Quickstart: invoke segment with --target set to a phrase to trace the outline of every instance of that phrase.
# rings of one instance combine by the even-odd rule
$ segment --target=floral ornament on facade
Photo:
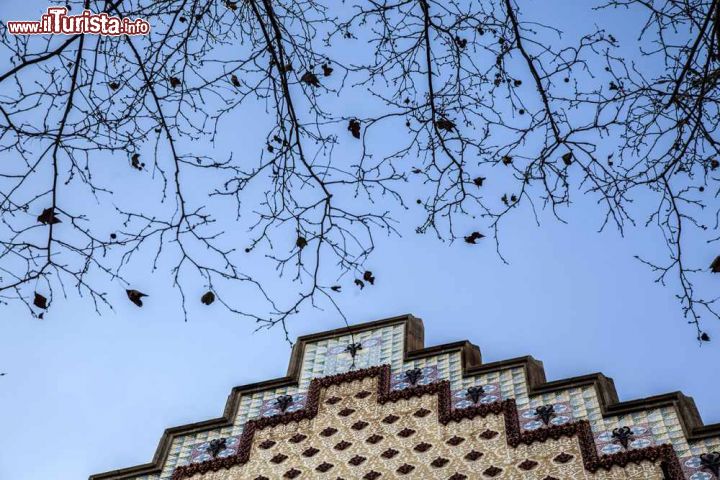
[[[227,445],[226,438],[218,438],[220,439],[215,439],[209,442],[207,449],[207,452],[215,459],[222,451],[226,449]]]
[[[481,397],[485,395],[485,391],[483,386],[472,386],[467,389],[466,393],[466,397],[470,399],[474,403],[478,403]]]
[[[626,426],[613,429],[612,434],[612,438],[621,445],[623,448],[628,449],[630,441],[634,439],[634,434],[630,427]]]
[[[467,408],[484,404],[489,404],[501,400],[500,390],[499,385],[493,384],[485,384],[481,385],[474,385],[468,386],[453,392],[452,399],[454,408],[459,409]],[[423,383],[427,377],[426,373],[426,378],[419,383]],[[533,414],[533,419],[535,418]]]
[[[720,478],[720,452],[715,451],[710,453],[700,455],[700,461],[702,467],[709,470],[714,474],[716,478]]]
[[[546,426],[549,425],[550,421],[555,415],[555,410],[553,405],[545,405],[536,407],[535,413],[536,417],[540,418]]]
[[[356,363],[356,356],[359,351],[362,350],[362,344],[359,342],[350,343],[345,349],[345,353],[346,352],[350,353],[352,360],[350,367],[351,370],[354,370],[356,366],[355,361]]]
[[[275,399],[275,403],[277,407],[282,411],[280,412],[284,412],[292,405],[293,401],[293,397],[290,395],[281,395]]]
[[[354,342],[356,343],[350,343],[350,344],[346,346],[345,351],[349,353],[354,358],[361,349],[362,351],[362,343],[358,342]]]
[[[422,378],[423,374],[422,369],[418,368],[414,368],[416,369],[411,369],[406,371],[405,373],[405,377],[408,382],[412,385],[416,385],[418,381]]]

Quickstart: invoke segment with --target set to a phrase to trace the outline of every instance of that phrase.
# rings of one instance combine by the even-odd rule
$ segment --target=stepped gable
[[[466,478],[535,478],[545,480],[575,478],[704,480],[717,478],[720,458],[720,424],[703,425],[692,399],[678,392],[620,403],[612,380],[598,373],[547,383],[541,362],[528,356],[483,365],[479,349],[468,341],[424,348],[422,320],[406,315],[302,337],[295,343],[286,377],[233,388],[221,418],[165,430],[152,463],[90,476],[90,480],[179,480],[188,478],[203,480],[351,478],[355,479],[428,478],[459,480]]]

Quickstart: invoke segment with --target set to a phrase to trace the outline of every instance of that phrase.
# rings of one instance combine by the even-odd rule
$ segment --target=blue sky
[[[699,347],[670,290],[655,284],[652,272],[632,258],[636,253],[660,253],[653,227],[631,229],[623,239],[613,231],[596,233],[602,219],[591,200],[579,197],[561,225],[545,214],[540,228],[526,215],[514,215],[503,229],[503,250],[510,264],[500,262],[490,241],[477,246],[443,243],[429,236],[414,235],[414,224],[402,224],[402,237],[378,238],[376,253],[368,266],[377,276],[376,285],[361,292],[349,288],[337,299],[352,324],[410,312],[425,321],[426,341],[429,345],[464,339],[479,345],[487,362],[529,354],[544,362],[549,380],[600,371],[613,378],[623,401],[678,390],[694,397],[706,423],[720,421],[719,384],[713,381],[720,359],[717,342]],[[164,270],[151,275],[137,273],[136,278],[153,292],[142,310],[122,300],[122,291],[115,292],[116,310],[99,317],[86,302],[73,297],[56,303],[46,321],[32,320],[22,308],[4,306],[0,312],[0,371],[8,373],[0,381],[0,478],[31,480],[86,478],[89,474],[150,461],[164,428],[219,416],[231,387],[284,375],[290,351],[279,330],[256,332],[253,322],[233,316],[218,306],[192,305],[190,322],[185,323]],[[306,308],[289,324],[291,337],[342,326],[337,313]],[[47,4],[35,0],[2,7],[3,20],[23,16],[34,19]],[[563,22],[579,25],[584,11],[575,6],[563,9]],[[229,135],[214,148],[225,151],[241,148]],[[709,277],[703,287],[717,289],[718,278]],[[709,324],[710,335],[720,338],[720,327]]]

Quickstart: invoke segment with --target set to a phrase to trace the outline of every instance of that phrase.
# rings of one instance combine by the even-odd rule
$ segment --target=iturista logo
[[[136,35],[147,35],[150,31],[150,26],[148,22],[140,18],[134,19],[112,16],[107,13],[94,13],[88,9],[76,15],[68,15],[68,9],[64,7],[50,7],[39,21],[7,21],[8,33],[15,35],[40,35],[57,34],[66,35],[85,34],[109,36]]]

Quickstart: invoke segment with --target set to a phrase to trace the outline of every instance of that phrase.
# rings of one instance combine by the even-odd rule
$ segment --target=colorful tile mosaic
[[[260,408],[259,416],[266,417],[286,413],[293,412],[304,408],[306,401],[306,393],[296,393],[292,395],[281,395],[272,399],[264,400]],[[287,406],[284,405],[282,401],[285,398],[289,398]]]
[[[226,437],[223,439],[215,439],[218,440],[224,440],[223,448],[221,449],[214,455],[212,449],[212,441],[204,442],[195,446],[190,453],[190,462],[193,463],[201,462],[210,460],[213,458],[224,458],[236,454],[240,443],[240,436],[233,436],[231,437]]]
[[[557,426],[567,424],[573,420],[573,412],[568,402],[560,402],[540,406],[535,408],[524,409],[519,411],[520,422],[522,430],[530,431],[539,429],[549,424]],[[538,413],[538,408],[543,409],[541,408],[548,407],[547,422],[543,420],[543,415]]]
[[[351,355],[343,352],[349,344],[359,342],[364,345],[363,350],[359,351],[356,360],[356,367],[361,364],[363,368],[383,364],[390,364],[395,368],[399,368],[402,364],[402,359],[404,340],[404,328],[401,324],[387,327],[318,341],[307,344],[305,348],[299,386],[301,390],[306,389],[312,379],[315,378],[343,372],[348,370],[352,364]],[[333,358],[327,355],[327,351],[339,347],[340,358]],[[379,344],[374,345],[376,337],[380,339]]]
[[[414,385],[426,385],[435,382],[439,379],[437,366],[433,365],[420,368],[414,368],[393,374],[391,378],[391,389],[396,390],[401,390]]]
[[[453,408],[459,409],[468,407],[477,404],[486,404],[495,402],[503,399],[500,388],[500,385],[496,383],[490,383],[486,384],[477,384],[464,389],[453,391],[452,397],[453,399]],[[472,397],[472,393],[468,393],[468,388],[476,388],[479,386],[481,389],[476,402]]]
[[[382,355],[382,337],[378,336],[372,338],[362,339],[357,339],[354,343],[350,341],[347,343],[334,346],[327,349],[325,364],[323,375],[329,375],[348,371],[353,368],[359,369],[366,368],[380,364]],[[351,349],[354,344],[356,349],[354,360]]]
[[[625,449],[635,449],[648,447],[656,444],[651,427],[646,424],[639,424],[631,427],[627,427],[625,437],[623,437],[622,427],[596,434],[595,439],[598,453],[608,455],[619,452]],[[627,445],[622,445],[624,440]]]
[[[132,480],[170,480],[176,466],[207,460],[211,440],[226,438],[226,448],[217,453],[219,457],[230,455],[246,423],[251,419],[276,415],[283,412],[276,403],[278,397],[289,394],[293,402],[287,406],[286,412],[298,410],[305,405],[307,389],[311,379],[384,364],[392,366],[391,389],[402,390],[412,385],[412,379],[405,374],[408,370],[419,369],[415,384],[424,385],[441,380],[449,380],[452,391],[452,405],[456,410],[473,405],[466,392],[469,387],[482,386],[484,392],[477,403],[486,404],[505,399],[514,399],[517,405],[521,430],[530,431],[542,429],[546,425],[536,412],[538,406],[553,405],[553,414],[549,419],[549,425],[563,425],[578,419],[588,419],[600,454],[611,454],[624,448],[612,434],[613,429],[627,425],[634,436],[627,442],[630,450],[652,445],[671,444],[681,459],[686,478],[694,480],[712,479],[711,473],[699,463],[699,455],[720,449],[720,438],[705,439],[688,444],[676,410],[671,406],[614,417],[603,417],[598,393],[593,386],[577,387],[532,396],[528,394],[525,369],[521,367],[513,367],[462,378],[462,357],[459,350],[428,356],[404,362],[404,324],[397,324],[308,343],[305,348],[297,387],[276,388],[241,396],[233,425],[224,428],[175,437],[169,447],[166,461],[160,474],[138,476]],[[352,343],[360,344],[354,359],[347,347]]]
[[[680,459],[681,465],[686,478],[689,480],[713,480],[718,478],[712,471],[707,462],[703,462],[700,456],[684,457]],[[720,467],[719,463],[716,467]],[[720,460],[720,455],[717,456]]]

